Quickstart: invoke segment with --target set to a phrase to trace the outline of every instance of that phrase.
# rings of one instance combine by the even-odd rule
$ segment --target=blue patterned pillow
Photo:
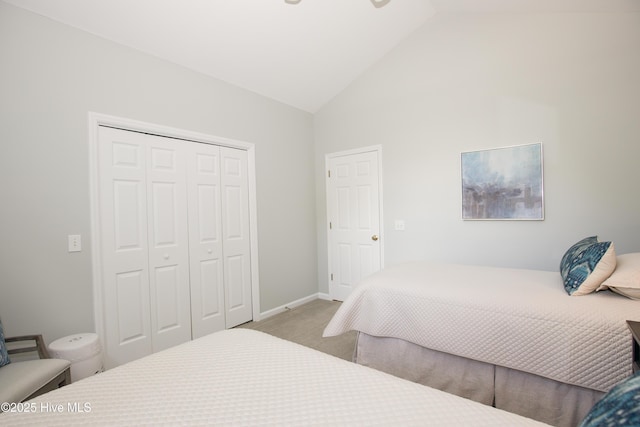
[[[0,367],[10,363],[10,361],[8,353],[6,348],[4,334],[2,324],[0,320]]]
[[[640,426],[640,371],[633,376],[615,386],[598,402],[594,406],[584,419],[579,427]]]
[[[616,257],[613,242],[599,242],[596,236],[588,237],[578,242],[568,249],[561,260],[560,267],[560,272],[564,283],[564,287],[569,295],[585,295],[594,291],[598,290],[603,281],[607,279],[613,272],[616,266]]]

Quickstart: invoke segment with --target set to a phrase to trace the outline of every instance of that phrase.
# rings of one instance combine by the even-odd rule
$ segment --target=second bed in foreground
[[[0,413],[0,425],[18,426],[127,425],[177,425],[302,426],[306,425],[451,426],[526,426],[543,425],[531,420],[411,382],[252,330],[238,329],[219,332],[137,360],[46,394],[25,403],[34,410],[24,413]],[[53,413],[51,408],[63,408]]]

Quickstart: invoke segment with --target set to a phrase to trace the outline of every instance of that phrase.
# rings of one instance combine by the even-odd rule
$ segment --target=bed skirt
[[[591,408],[604,394],[603,392],[563,383],[520,371],[473,360],[433,350],[396,338],[375,337],[359,331],[353,359],[356,363],[367,366],[422,384],[501,409],[560,427],[576,427],[584,418]]]

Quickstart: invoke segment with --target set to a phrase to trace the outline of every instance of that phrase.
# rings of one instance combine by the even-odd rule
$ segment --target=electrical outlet
[[[81,235],[68,235],[68,252],[79,252],[82,250],[81,243]]]
[[[405,224],[404,220],[395,220],[395,230],[400,231],[404,231],[405,229]]]

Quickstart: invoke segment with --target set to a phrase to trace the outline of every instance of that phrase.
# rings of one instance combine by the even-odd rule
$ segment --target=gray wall
[[[260,263],[261,312],[317,293],[312,115],[219,81],[52,21],[0,1],[0,183],[0,314],[7,334],[43,333],[47,342],[72,333],[94,331],[93,296],[92,292],[87,113],[92,111],[254,143],[256,147],[257,193]],[[67,253],[67,234],[82,234],[84,251],[78,253]]]
[[[94,330],[91,273],[87,112],[92,111],[256,143],[261,300],[261,312],[319,292],[327,292],[324,163],[326,153],[379,144],[383,147],[385,254],[387,265],[411,259],[422,259],[554,270],[568,245],[589,234],[613,240],[618,253],[640,251],[640,202],[635,184],[639,182],[640,126],[640,14],[441,15],[427,23],[314,116],[0,2],[0,180],[0,316],[9,335],[42,332],[47,342],[68,334]],[[477,222],[460,220],[460,152],[542,141],[544,148],[546,220],[541,222]],[[83,252],[67,253],[67,234],[83,234]],[[405,219],[406,231],[393,231],[393,220]]]
[[[327,153],[381,143],[383,152],[384,244],[386,265],[417,259],[538,269],[557,271],[560,258],[569,245],[590,234],[613,240],[618,253],[640,252],[640,167],[640,14],[454,14],[437,16],[397,47],[315,115],[316,172],[319,290],[327,293],[326,217],[324,157]],[[460,152],[531,143],[543,143],[546,219],[542,221],[461,221]],[[406,231],[392,230],[395,219],[405,219]]]

